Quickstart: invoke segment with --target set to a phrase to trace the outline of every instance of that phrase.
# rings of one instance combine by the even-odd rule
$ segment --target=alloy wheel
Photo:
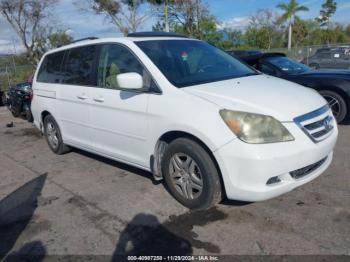
[[[52,122],[48,122],[47,125],[46,131],[47,133],[48,141],[52,147],[56,149],[58,146],[59,142],[58,138],[58,134],[57,130],[55,126]]]
[[[341,113],[341,107],[340,103],[337,98],[334,97],[330,95],[323,95],[324,99],[325,98],[329,105],[332,111],[335,118],[337,119],[338,117]]]
[[[200,169],[199,169],[198,165],[191,157],[186,154],[182,153],[177,153],[171,158],[169,166],[169,171],[172,183],[175,188],[179,194],[183,197],[187,199],[191,199],[192,200],[197,198],[201,195],[203,188],[203,181]]]

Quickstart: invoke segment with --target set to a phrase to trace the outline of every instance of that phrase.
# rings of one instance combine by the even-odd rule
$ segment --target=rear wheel
[[[337,121],[339,123],[343,122],[347,116],[348,112],[348,108],[347,104],[342,96],[337,93],[333,91],[327,90],[323,90],[319,92],[326,100],[328,103],[333,113],[333,114]]]
[[[166,149],[162,161],[162,170],[166,184],[171,194],[183,205],[191,209],[207,209],[220,202],[222,198],[221,183],[218,171],[211,157],[202,146],[191,140],[186,138],[179,138],[170,143]]]
[[[44,120],[44,130],[46,139],[49,146],[51,150],[55,153],[59,155],[63,154],[69,151],[69,147],[63,143],[63,142],[60,130],[58,125],[54,118],[50,115],[47,115]]]

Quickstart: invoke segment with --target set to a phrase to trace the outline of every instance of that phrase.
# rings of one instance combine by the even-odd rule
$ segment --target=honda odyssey
[[[75,147],[152,172],[156,180],[164,179],[171,194],[186,207],[194,209],[206,209],[221,201],[223,197],[245,201],[260,201],[272,198],[287,192],[318,177],[330,165],[338,131],[336,123],[327,102],[315,91],[284,80],[265,75],[247,66],[226,53],[204,42],[167,33],[134,33],[125,38],[87,39],[50,51],[43,56],[33,81],[32,111],[35,125],[43,132],[52,151],[57,154],[62,154]]]

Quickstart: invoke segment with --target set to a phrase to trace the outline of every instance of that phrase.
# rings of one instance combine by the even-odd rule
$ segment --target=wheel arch
[[[41,122],[43,123],[44,120],[47,115],[53,115],[47,110],[45,110],[41,112]]]
[[[150,164],[151,170],[155,179],[159,181],[163,179],[163,175],[161,169],[161,163],[166,147],[173,141],[178,138],[187,138],[199,144],[208,154],[212,160],[218,171],[221,182],[223,192],[225,195],[225,190],[222,176],[219,164],[209,146],[204,143],[203,140],[192,134],[188,132],[177,130],[179,131],[169,131],[160,136],[156,144],[153,155],[150,158]]]
[[[340,87],[334,86],[321,86],[317,88],[318,93],[319,92],[324,91],[329,91],[334,92],[338,94],[344,98],[346,104],[348,109],[350,109],[350,98],[349,94]],[[346,118],[349,118],[350,112],[348,110]]]
[[[350,99],[349,93],[348,95],[347,92],[340,87],[336,86],[321,86],[317,87],[317,89],[318,92],[323,91],[332,91],[337,93],[342,96],[346,99]]]
[[[46,116],[51,115],[53,115],[47,110],[43,110],[40,115],[40,129],[42,133],[43,135],[44,133],[44,120]]]

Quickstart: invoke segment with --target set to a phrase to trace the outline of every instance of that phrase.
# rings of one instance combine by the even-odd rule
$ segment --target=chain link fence
[[[0,67],[0,90],[2,91],[6,91],[11,87],[19,83],[26,82],[34,72],[34,69],[32,65],[19,65],[15,66],[11,65],[5,65],[7,66]]]
[[[320,45],[300,47],[295,47],[290,50],[286,48],[280,48],[276,49],[264,50],[266,52],[280,52],[285,54],[289,57],[294,59],[316,69],[350,69],[350,43],[343,43],[339,44],[325,45]]]
[[[26,82],[33,73],[34,69],[33,65],[28,64],[21,54],[16,54],[16,49],[7,43],[5,44],[0,44],[0,91],[7,91],[11,87],[19,83]]]
[[[350,43],[344,43],[340,44],[323,45],[300,47],[295,47],[290,50],[283,48],[264,50],[266,52],[280,52],[285,54],[289,57],[317,69],[327,68],[334,69],[350,69]],[[13,50],[8,50],[7,52],[0,54],[0,91],[7,91],[10,87],[22,82],[26,82],[31,75],[33,74],[35,69],[33,65],[27,64],[23,64],[23,62],[18,62],[22,59],[17,59],[20,55],[14,54]],[[5,49],[0,47],[0,51]]]

